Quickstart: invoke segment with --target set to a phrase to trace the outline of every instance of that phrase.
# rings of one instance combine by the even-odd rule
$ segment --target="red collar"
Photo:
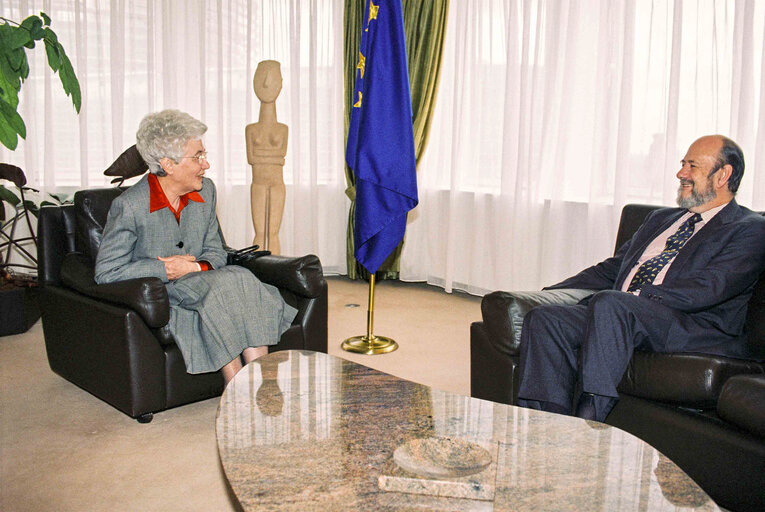
[[[173,209],[162,188],[156,175],[151,172],[148,176],[148,180],[150,192],[150,213],[152,213],[166,207],[173,213],[179,223],[181,212],[186,206],[190,200],[197,202],[204,202],[204,200],[196,190],[180,196],[180,200],[178,210]]]

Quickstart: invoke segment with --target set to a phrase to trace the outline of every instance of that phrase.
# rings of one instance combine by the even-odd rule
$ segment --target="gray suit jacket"
[[[114,200],[109,212],[95,267],[95,279],[97,283],[106,283],[142,277],[157,277],[166,283],[171,304],[178,304],[178,299],[173,283],[168,280],[164,264],[156,258],[190,253],[198,260],[208,261],[216,270],[225,267],[227,256],[222,244],[215,208],[216,202],[216,190],[212,181],[203,177],[203,187],[200,193],[205,202],[189,201],[182,214],[180,224],[176,222],[174,215],[167,207],[149,214],[150,193],[147,174],[141,180]]]

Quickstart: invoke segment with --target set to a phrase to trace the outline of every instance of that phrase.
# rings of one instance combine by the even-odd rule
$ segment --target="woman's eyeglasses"
[[[205,162],[207,161],[207,152],[205,151],[193,156],[188,156],[180,157],[181,159],[186,158],[191,158],[196,159],[199,164],[201,165]]]

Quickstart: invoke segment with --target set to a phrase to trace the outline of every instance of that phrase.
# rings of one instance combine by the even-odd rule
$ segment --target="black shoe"
[[[579,400],[574,416],[588,420],[597,421],[597,419],[595,404],[595,395],[590,393],[582,393]]]

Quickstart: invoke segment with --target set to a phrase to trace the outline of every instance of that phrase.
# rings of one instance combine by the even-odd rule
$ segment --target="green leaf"
[[[0,142],[12,151],[15,150],[18,144],[18,139],[16,131],[12,129],[3,117],[0,117]]]
[[[51,21],[50,17],[45,14],[44,12],[40,12],[40,16],[42,17],[43,21],[46,26],[50,25]]]
[[[19,101],[18,98],[18,91],[9,84],[5,78],[3,73],[0,71],[0,97],[8,103],[12,108],[16,109]]]
[[[24,60],[26,60],[26,56],[25,52],[23,48],[19,47],[7,53],[6,57],[11,67],[14,71],[18,72],[22,69]]]
[[[4,56],[11,51],[11,47],[8,43],[5,35],[7,32],[6,30],[0,30],[0,52],[0,56]],[[6,25],[0,25],[0,29],[8,26]]]
[[[9,105],[2,99],[0,99],[0,118],[4,120],[15,132],[25,139],[26,137],[26,128],[23,120],[16,110]]]
[[[59,194],[49,193],[48,195],[55,199],[59,204],[63,204],[67,202],[67,195],[63,194]]]
[[[12,28],[12,32],[9,32],[8,45],[11,49],[15,49],[20,48],[27,44],[31,39],[30,33],[26,30],[21,28],[15,27],[17,28]]]
[[[0,72],[4,77],[7,84],[17,91],[20,89],[21,83],[19,74],[11,67],[7,59],[7,56],[0,56]]]
[[[36,203],[30,200],[25,200],[24,202],[24,206],[25,206],[27,210],[35,216],[37,216],[38,212],[39,212],[39,208]]]
[[[32,49],[35,47],[35,41],[31,39],[30,40],[27,44],[23,45],[27,48]]]
[[[40,19],[36,15],[31,15],[22,21],[19,27],[26,30],[31,32],[33,26],[35,21]]]
[[[28,79],[29,73],[29,66],[28,61],[26,57],[26,53],[24,53],[24,56],[22,60],[22,66],[20,70],[19,70],[22,80],[26,80],[27,77]]]
[[[57,204],[50,201],[43,200],[40,204],[40,207],[47,206],[57,206]]]
[[[55,44],[59,43],[58,42],[58,39],[56,33],[51,29],[47,27],[44,30],[46,43],[47,42],[49,41]]]
[[[42,28],[41,21],[39,26],[35,26],[31,33],[31,37],[35,40],[41,40],[45,37],[45,33]]]
[[[37,40],[41,39],[44,35],[42,28],[42,21],[38,16],[32,15],[23,20],[19,28],[27,31],[33,39]]]
[[[33,19],[32,26],[30,30],[30,36],[35,40],[41,40],[45,35],[45,34],[42,28],[42,21],[39,17],[35,16],[31,16]]]
[[[14,207],[20,203],[20,198],[12,191],[8,189],[2,185],[0,185],[0,200],[7,202]]]
[[[81,93],[79,83],[76,77],[72,66],[61,45],[59,43],[58,47],[62,60],[61,71],[59,74],[61,79],[62,85],[67,93],[67,95],[71,95],[73,104],[77,112],[80,113],[81,101]]]
[[[58,52],[57,45],[51,43],[46,40],[45,43],[45,47],[49,65],[51,69],[55,72],[59,70],[61,63],[61,58]]]

